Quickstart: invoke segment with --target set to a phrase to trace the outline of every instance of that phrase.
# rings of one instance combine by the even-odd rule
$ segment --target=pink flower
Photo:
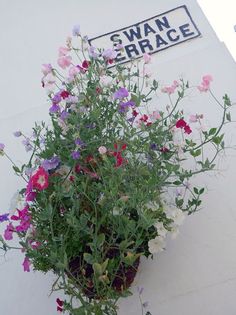
[[[189,122],[194,123],[198,121],[198,115],[190,115],[189,120]]]
[[[80,71],[78,67],[74,66],[73,65],[70,69],[69,67],[69,77],[72,79],[74,79],[76,76]]]
[[[25,257],[25,258],[22,264],[25,272],[30,272],[30,261],[28,257]]]
[[[50,64],[43,64],[42,67],[42,71],[44,75],[45,76],[52,72],[52,65]]]
[[[67,55],[70,50],[69,48],[65,47],[60,47],[59,50],[59,57],[62,57]]]
[[[65,69],[71,65],[72,57],[70,56],[61,56],[63,57],[59,57],[57,61],[58,65],[63,69]]]
[[[150,119],[153,121],[155,121],[161,119],[161,116],[159,112],[157,111],[152,111],[154,112],[150,115]]]
[[[197,87],[200,92],[207,92],[210,88],[210,82],[214,81],[213,80],[212,76],[210,75],[207,75],[203,76],[202,80],[201,85],[197,86]]]
[[[171,86],[167,86],[161,89],[163,90],[160,90],[164,93],[170,94],[169,95],[174,93],[176,89],[179,85],[178,81],[175,80],[175,82],[174,80]]]
[[[150,63],[152,58],[151,57],[149,54],[145,53],[144,52],[143,59],[145,64],[146,64]]]
[[[48,182],[49,175],[48,174],[44,169],[43,167],[39,167],[39,168],[35,174],[31,176],[30,181],[32,184],[32,188],[40,190],[43,190],[47,188],[49,183]]]
[[[102,155],[107,153],[107,148],[104,146],[100,146],[98,149],[99,153]]]
[[[11,222],[9,225],[8,223],[6,230],[4,232],[4,236],[5,240],[12,240],[13,238],[13,233],[15,230],[13,225],[12,224]]]

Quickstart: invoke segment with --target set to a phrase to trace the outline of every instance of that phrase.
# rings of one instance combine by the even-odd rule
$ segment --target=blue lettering
[[[146,37],[147,37],[150,32],[155,34],[157,32],[147,23],[145,23],[144,26],[144,33]]]
[[[173,38],[173,34],[172,36],[171,33],[175,33],[178,32],[174,29],[170,29],[172,30],[167,31],[166,36],[167,34],[168,39],[173,42],[175,42],[179,40],[180,36],[178,35],[174,37]]]
[[[162,45],[168,45],[168,44],[158,33],[156,36],[156,47],[158,48]]]
[[[137,49],[135,44],[129,44],[131,45],[127,45],[124,47],[127,54],[129,58],[134,58],[140,55],[139,54],[139,53]],[[135,53],[135,56],[132,56],[132,53]]]
[[[138,26],[136,26],[136,30],[132,29],[133,28],[129,29],[129,34],[128,31],[125,31],[123,32],[124,34],[130,42],[134,41],[134,39],[141,39],[142,35],[141,37],[140,27]]]
[[[162,22],[160,19],[156,19],[155,22],[159,30],[159,31],[163,31],[163,27],[166,28],[170,28],[169,22],[168,21],[166,17],[165,16],[162,18]]]
[[[189,28],[190,26],[189,24],[185,24],[179,27],[179,28],[183,36],[184,37],[188,37],[194,35],[194,32],[191,32]]]
[[[153,49],[152,45],[151,45],[149,40],[147,39],[143,39],[145,40],[142,40],[138,42],[141,50],[143,54],[144,53],[146,52],[145,49],[146,48],[148,48],[148,52],[152,51]]]

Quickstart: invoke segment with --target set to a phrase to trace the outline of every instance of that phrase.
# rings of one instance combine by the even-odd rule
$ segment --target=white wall
[[[1,98],[0,107],[0,142],[5,142],[8,153],[17,161],[23,161],[26,154],[17,140],[12,136],[12,132],[19,129],[29,131],[35,120],[47,120],[48,106],[44,92],[40,84],[42,63],[55,62],[57,57],[57,48],[63,44],[73,25],[79,23],[84,34],[92,37],[130,25],[178,6],[186,4],[195,22],[202,33],[202,37],[176,46],[155,55],[152,65],[152,73],[162,83],[170,83],[181,76],[190,80],[193,85],[198,85],[202,75],[210,73],[215,78],[212,87],[218,98],[226,92],[236,101],[236,65],[223,44],[217,38],[197,4],[195,0],[130,1],[122,0],[84,1],[72,0],[68,1],[58,0],[43,1],[21,0],[0,0],[0,36],[1,40],[0,59],[1,76],[0,81]],[[180,236],[174,241],[168,241],[167,250],[153,260],[143,261],[135,285],[145,286],[144,296],[149,302],[151,315],[236,315],[235,295],[236,289],[236,221],[235,197],[236,153],[230,150],[220,165],[222,171],[213,176],[205,176],[201,179],[209,188],[202,211],[188,218],[182,228]],[[5,258],[0,256],[0,315],[37,315],[56,314],[55,294],[48,298],[54,275],[43,275],[39,273],[23,273],[21,264],[23,256],[19,253],[9,253]],[[12,174],[10,165],[7,160],[0,158],[0,189],[1,193],[0,206],[0,214],[8,210],[10,198],[19,186],[20,181]],[[218,119],[216,108],[209,95],[190,94],[186,104],[189,113],[204,113],[208,122],[213,126]],[[131,315],[142,314],[134,286],[134,296],[120,302],[120,315]],[[235,145],[236,124],[229,129],[228,141]]]

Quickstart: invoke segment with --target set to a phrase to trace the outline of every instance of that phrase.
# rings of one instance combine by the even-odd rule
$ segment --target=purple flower
[[[98,51],[97,50],[94,46],[90,46],[89,49],[89,54],[91,58],[97,59],[99,55]]]
[[[3,143],[0,143],[0,150],[4,150],[5,146]]]
[[[75,160],[79,159],[80,155],[80,152],[78,151],[73,151],[71,154],[72,158]]]
[[[75,144],[81,147],[84,147],[85,145],[85,143],[79,138],[78,138],[75,140]]]
[[[60,117],[63,121],[68,118],[69,114],[69,113],[64,110],[61,112],[61,113]]]
[[[56,104],[52,103],[54,104],[49,108],[49,112],[52,113],[60,112],[60,107]]]
[[[54,169],[59,165],[60,161],[60,159],[56,156],[54,157],[53,157],[50,159],[45,159],[41,164],[42,167],[47,171],[53,169]]]
[[[126,97],[128,97],[129,93],[127,89],[125,88],[118,88],[120,89],[116,91],[113,95],[114,99],[122,99]]]
[[[118,53],[113,49],[109,49],[111,48],[104,50],[102,54],[103,57],[107,60],[112,60],[116,58]]]
[[[16,131],[12,134],[16,137],[20,137],[22,135],[21,131]]]
[[[27,138],[23,140],[22,143],[25,147],[26,152],[28,152],[32,150],[32,145],[30,144],[30,140],[31,139]]]
[[[61,92],[57,92],[59,93],[56,93],[52,99],[52,101],[54,104],[58,104],[61,100],[61,94],[60,96]]]
[[[79,26],[78,24],[74,26],[72,30],[73,37],[74,36],[79,36],[80,34],[80,24]]]
[[[121,113],[124,113],[128,111],[129,107],[135,107],[135,102],[134,102],[130,100],[131,101],[125,102],[121,102],[119,105],[118,111]]]
[[[153,150],[157,150],[157,145],[155,143],[151,143],[153,144],[150,144],[150,149]]]
[[[9,213],[5,213],[5,214],[0,215],[0,222],[8,221],[9,220],[8,215],[9,217]]]
[[[85,127],[89,129],[93,129],[96,128],[96,124],[94,123],[92,123],[85,126]]]

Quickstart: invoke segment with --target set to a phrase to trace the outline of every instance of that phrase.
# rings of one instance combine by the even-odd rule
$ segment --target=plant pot
[[[80,256],[78,256],[71,260],[69,264],[70,273],[69,277],[73,276],[73,278],[76,278],[78,282],[78,286],[82,289],[84,294],[91,299],[100,299],[104,297],[97,291],[93,283],[93,277],[94,273],[92,265],[83,262],[83,268],[82,265],[82,260]],[[133,264],[134,265],[128,265],[122,262],[121,262],[113,279],[111,283],[111,288],[118,293],[123,291],[129,288],[133,282],[137,272],[141,258],[137,258]],[[82,283],[87,283],[83,286]]]

